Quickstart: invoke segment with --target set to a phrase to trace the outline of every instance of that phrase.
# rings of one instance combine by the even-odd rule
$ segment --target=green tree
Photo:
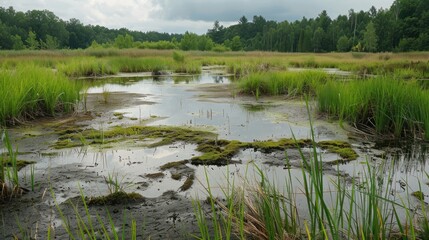
[[[320,52],[322,49],[322,44],[324,32],[322,28],[320,27],[318,27],[314,33],[313,40],[314,52]]]
[[[350,49],[350,43],[349,39],[345,36],[344,35],[340,37],[337,42],[337,51],[342,52],[348,52]]]
[[[186,32],[180,43],[180,48],[185,51],[192,50],[197,50],[198,48],[198,35],[194,33],[192,33]]]
[[[234,51],[239,51],[243,49],[243,48],[240,37],[239,36],[235,36],[231,41],[230,46],[231,50]]]
[[[29,31],[28,36],[26,40],[27,48],[31,50],[34,50],[39,49],[40,44],[38,40],[37,39],[36,33],[32,32],[34,31]]]
[[[59,47],[58,39],[57,38],[50,35],[46,35],[46,41],[41,43],[42,48],[51,50],[56,49],[60,48]]]
[[[366,27],[366,31],[364,33],[363,41],[363,45],[365,50],[371,52],[375,52],[377,49],[377,37],[374,25],[372,21],[368,23]]]
[[[133,47],[134,40],[132,36],[128,34],[124,34],[126,35],[119,35],[115,38],[114,42],[114,46],[120,49],[131,48]]]
[[[16,50],[20,50],[25,49],[25,46],[21,38],[21,36],[17,35],[15,35],[11,37],[13,42],[13,49]]]

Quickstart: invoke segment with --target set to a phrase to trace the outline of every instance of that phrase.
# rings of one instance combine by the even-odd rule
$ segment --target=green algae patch
[[[193,185],[195,177],[194,178],[194,174],[193,174],[189,176],[188,177],[183,184],[179,189],[181,191],[185,191],[189,189]]]
[[[292,148],[305,147],[310,145],[312,141],[309,139],[289,139],[283,138],[277,141],[270,140],[264,141],[257,141],[250,143],[249,144],[249,148],[250,147],[265,153],[268,153],[279,150],[284,150]]]
[[[134,192],[130,193],[127,193],[123,191],[119,191],[110,194],[106,196],[103,196],[86,199],[88,205],[115,205],[120,204],[135,203],[142,202],[145,200],[143,196],[139,194]]]
[[[418,200],[423,201],[425,196],[423,192],[421,191],[416,191],[410,194],[418,199]]]
[[[204,153],[200,156],[193,157],[190,162],[195,165],[205,164],[214,165],[224,165],[228,164],[232,157],[238,153],[241,148],[246,148],[248,144],[247,143],[243,143],[239,141],[234,141],[223,140],[219,141],[209,141],[205,143],[198,146],[196,150]]]
[[[184,165],[189,162],[186,160],[181,160],[183,161],[170,162],[165,164],[160,167],[160,170],[164,171],[172,168],[178,168]]]
[[[83,130],[79,132],[66,133],[60,136],[59,140],[51,146],[57,149],[77,147],[87,145],[94,145],[119,142],[129,140],[142,140],[140,141],[159,139],[159,141],[148,146],[150,147],[154,147],[166,145],[181,141],[183,142],[199,144],[216,137],[216,134],[206,131],[196,130],[189,128],[185,128],[165,126],[132,126],[128,127],[116,127],[106,130],[96,130],[92,129],[88,130]]]
[[[161,178],[165,176],[165,174],[161,172],[156,172],[158,173],[150,173],[145,175],[146,178],[155,179]]]
[[[17,159],[19,160],[16,160],[16,164],[17,172],[28,165],[37,163],[35,161],[21,160]],[[4,167],[13,167],[13,163],[7,156],[0,159]]]
[[[284,138],[277,140],[272,140],[248,142],[243,142],[235,140],[229,140],[217,139],[217,134],[208,131],[198,130],[190,128],[169,126],[137,126],[121,127],[117,126],[104,131],[91,129],[78,131],[68,131],[63,135],[59,139],[53,146],[55,148],[68,148],[89,145],[93,145],[110,146],[114,143],[128,141],[135,143],[139,141],[146,142],[145,147],[154,147],[163,146],[180,142],[188,143],[197,145],[196,150],[202,155],[192,157],[190,160],[168,163],[160,167],[161,172],[171,168],[177,168],[189,162],[195,165],[226,165],[230,163],[232,158],[241,150],[250,149],[264,153],[270,153],[276,151],[284,151],[288,149],[308,147],[312,146],[312,141],[308,139],[290,139]],[[322,141],[318,143],[321,148],[340,155],[343,160],[355,160],[358,156],[349,143],[340,141]],[[146,141],[151,141],[150,145]]]
[[[358,155],[352,148],[350,144],[350,143],[342,141],[320,141],[319,143],[318,141],[318,146],[331,152],[339,154],[343,159],[348,160],[356,160],[358,156]]]

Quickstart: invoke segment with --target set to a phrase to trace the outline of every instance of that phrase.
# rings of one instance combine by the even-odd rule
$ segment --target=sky
[[[245,16],[251,22],[254,15],[260,15],[269,20],[282,21],[286,20],[290,21],[299,20],[303,17],[314,18],[325,9],[331,18],[335,18],[341,14],[347,14],[350,9],[368,11],[372,5],[378,8],[389,8],[395,0],[276,0],[219,0],[215,1],[201,0],[0,0],[0,7],[7,7],[12,6],[16,11],[41,10],[47,9],[62,19],[67,20],[74,18],[78,19],[85,24],[99,25],[111,28],[126,28],[139,31],[153,31],[173,33],[183,33],[187,31],[202,34],[206,33],[208,29],[212,28],[214,21],[218,20],[225,27],[237,23],[239,18]]]

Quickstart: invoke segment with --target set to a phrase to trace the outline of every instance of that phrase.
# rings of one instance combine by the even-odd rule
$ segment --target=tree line
[[[52,12],[45,10],[34,10],[25,12],[15,11],[12,7],[6,8],[0,8],[0,49],[21,49],[96,48],[110,47],[125,48],[180,49],[184,50],[249,51],[256,50],[286,52],[328,52],[337,51],[341,52],[354,51],[380,52],[389,51],[429,51],[429,0],[395,0],[390,8],[382,9],[372,7],[367,11],[356,12],[351,8],[347,14],[331,19],[327,12],[323,11],[315,18],[303,18],[294,22],[286,21],[279,22],[268,20],[261,16],[256,16],[250,21],[244,16],[240,18],[237,24],[227,27],[220,25],[219,21],[215,21],[213,26],[206,34],[198,35],[194,33],[174,34],[165,33],[132,31],[125,28],[117,29],[110,29],[97,25],[85,25],[75,18],[65,21],[59,18]]]

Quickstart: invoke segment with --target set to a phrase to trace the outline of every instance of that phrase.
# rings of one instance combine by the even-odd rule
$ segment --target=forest
[[[256,50],[265,51],[290,52],[347,52],[351,51],[364,52],[386,52],[425,51],[429,50],[429,0],[397,0],[387,9],[371,7],[368,11],[355,11],[351,8],[346,14],[331,18],[326,11],[322,11],[316,18],[304,18],[294,21],[279,21],[268,20],[261,16],[255,16],[249,21],[246,16],[240,17],[237,24],[226,27],[220,25],[219,21],[215,21],[212,28],[202,35],[188,32],[181,34],[161,33],[152,31],[148,32],[133,31],[125,28],[117,29],[111,29],[97,25],[85,25],[77,19],[64,20],[47,10],[33,10],[25,12],[17,11],[12,7],[6,8],[0,8],[0,49],[4,50],[39,49],[84,49],[89,47],[94,48],[132,48],[165,49],[229,51],[252,51]]]

